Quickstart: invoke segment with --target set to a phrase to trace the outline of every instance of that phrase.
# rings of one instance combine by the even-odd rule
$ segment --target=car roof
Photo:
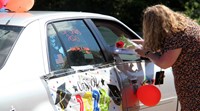
[[[9,25],[20,26],[24,26],[24,27],[30,23],[36,20],[43,19],[47,20],[61,19],[65,18],[66,19],[71,19],[88,18],[93,18],[104,19],[113,20],[117,20],[116,18],[109,16],[95,13],[83,12],[75,12],[57,11],[30,11],[22,13],[8,12],[0,12],[0,25],[5,25],[5,24]]]

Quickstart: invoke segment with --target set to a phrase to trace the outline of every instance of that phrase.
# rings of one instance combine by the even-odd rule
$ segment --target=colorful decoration
[[[53,107],[59,111],[119,111],[126,110],[129,108],[134,110],[139,111],[140,106],[139,105],[139,99],[145,106],[153,106],[157,105],[161,98],[160,92],[156,87],[152,85],[152,77],[146,75],[145,71],[149,73],[149,71],[144,69],[144,65],[148,65],[144,62],[140,63],[136,63],[124,64],[124,68],[128,71],[124,73],[115,67],[109,64],[103,67],[97,68],[90,70],[92,66],[77,67],[73,67],[77,74],[71,74],[64,76],[59,77],[45,80],[51,100],[54,102]],[[71,49],[74,51],[91,51],[86,48],[82,47],[76,47]],[[83,69],[88,69],[87,71],[79,72],[76,70]],[[136,76],[137,78],[137,84],[134,84],[133,81]],[[117,83],[119,79],[123,80],[122,84]],[[141,83],[145,83],[141,86],[139,84]]]
[[[3,6],[3,4],[0,0],[0,8],[4,7]]]
[[[93,104],[92,93],[88,91],[86,92],[85,93],[82,99],[83,99],[85,111],[93,111]]]
[[[137,91],[137,96],[138,98],[144,105],[149,106],[154,106],[158,104],[161,98],[161,93],[160,91],[156,86],[152,85],[146,85],[139,87]]]
[[[75,51],[79,51],[85,54],[91,54],[91,52],[89,48],[87,47],[80,47],[76,46],[78,47],[73,47],[68,50],[74,52]]]
[[[3,8],[4,4],[3,5],[3,0],[1,0],[0,3],[0,8]]]
[[[100,94],[99,106],[100,106],[101,111],[108,111],[109,110],[110,98],[107,94],[107,93],[104,89],[100,89],[102,90],[99,90]]]
[[[32,8],[34,4],[34,0],[9,0],[6,5],[6,8],[10,10],[10,11],[17,12],[24,12],[28,11]]]
[[[74,46],[76,47],[72,47],[68,50],[67,51],[69,59],[68,59],[70,63],[71,66],[86,65],[84,64],[92,63],[90,64],[94,63],[93,57],[94,58],[92,53],[90,49],[88,47],[84,47]]]
[[[78,111],[84,111],[84,104],[81,96],[80,95],[76,95],[77,102],[80,104],[80,110]]]
[[[113,67],[106,67],[104,68],[96,69],[91,71],[83,72],[78,72],[74,75],[69,75],[57,78],[50,79],[46,80],[47,84],[47,88],[48,87],[50,92],[51,98],[54,103],[53,107],[59,111],[121,111],[121,101],[120,90],[118,85],[119,83],[118,82],[115,74],[113,74],[115,70],[114,69]],[[109,81],[111,77],[113,81]]]
[[[77,29],[71,29],[73,30],[68,30],[63,32],[63,33],[68,39],[68,41],[76,42],[80,42],[80,38],[78,36],[82,35],[82,33]]]
[[[56,106],[59,102],[61,108],[64,109],[67,107],[68,103],[71,98],[72,94],[65,88],[65,83],[64,83],[58,87],[57,90],[56,95],[57,93],[55,104]]]
[[[100,111],[98,104],[99,104],[100,95],[98,91],[97,90],[93,90],[92,92],[92,96],[94,99],[94,107],[93,111]]]
[[[6,3],[9,1],[7,0],[0,0],[0,9],[5,7]]]

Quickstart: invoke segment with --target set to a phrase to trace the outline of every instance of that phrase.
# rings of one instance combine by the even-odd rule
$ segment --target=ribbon
[[[87,111],[92,111],[93,109],[92,100],[93,102],[92,97],[92,93],[90,92],[86,92],[83,97],[84,98],[82,98],[84,103],[84,107],[86,110]]]
[[[80,106],[80,111],[84,111],[84,105],[82,99],[80,95],[76,95],[77,102],[79,102]]]
[[[99,103],[101,111],[109,111],[110,97],[109,97],[104,89],[101,89],[100,92],[100,96],[101,94]]]
[[[98,103],[100,98],[100,95],[98,91],[94,90],[93,91],[92,97],[94,98],[94,110],[92,111],[99,111]]]

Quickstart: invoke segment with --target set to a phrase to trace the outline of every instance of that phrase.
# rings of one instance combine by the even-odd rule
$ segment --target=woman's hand
[[[131,41],[137,44],[139,46],[137,47],[136,47],[135,51],[136,51],[138,55],[142,57],[146,57],[145,53],[146,55],[147,53],[148,50],[147,50],[143,48],[144,40],[142,39],[132,39]]]
[[[135,51],[135,53],[136,51],[139,56],[147,58],[146,56],[149,52],[149,51],[145,49],[140,45],[141,47],[140,48],[136,48]]]

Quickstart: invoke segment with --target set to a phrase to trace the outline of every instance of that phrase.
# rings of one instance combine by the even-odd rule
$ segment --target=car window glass
[[[95,64],[103,63],[105,61],[103,57],[102,53],[97,43],[92,34],[85,24],[84,21],[80,20],[72,20],[70,21],[64,21],[56,22],[49,24],[48,25],[47,30],[49,49],[49,55],[51,70],[56,70],[68,67],[75,66],[81,66]]]
[[[113,45],[114,45],[116,40],[117,40],[118,36],[110,29],[108,27],[102,26],[98,26],[99,31],[100,31],[104,38],[104,40],[108,43],[106,44]]]
[[[18,37],[20,32],[23,28],[21,27],[14,26],[0,25],[0,66],[1,68],[4,63],[9,53]]]
[[[94,19],[92,20],[102,35],[106,43],[110,46],[116,45],[115,44],[116,42],[119,37],[124,36],[130,39],[138,39],[137,35],[136,35],[129,30],[129,29],[122,25],[118,23],[113,21],[105,20]]]
[[[114,47],[119,37],[124,36],[127,38],[132,39],[137,39],[139,38],[138,35],[136,35],[127,28],[119,23],[117,22],[106,20],[92,19],[94,20],[92,20],[98,29],[106,43],[107,43],[108,46],[113,47]],[[135,56],[131,55],[119,54],[120,57],[124,60],[133,60],[137,59],[137,58],[136,54]]]
[[[52,25],[53,24],[49,24],[48,27],[48,37],[49,49],[49,53],[50,57],[49,55],[51,69],[54,70],[59,69],[65,66],[66,57],[66,53],[65,55],[64,50],[59,39],[58,38],[57,34]]]

